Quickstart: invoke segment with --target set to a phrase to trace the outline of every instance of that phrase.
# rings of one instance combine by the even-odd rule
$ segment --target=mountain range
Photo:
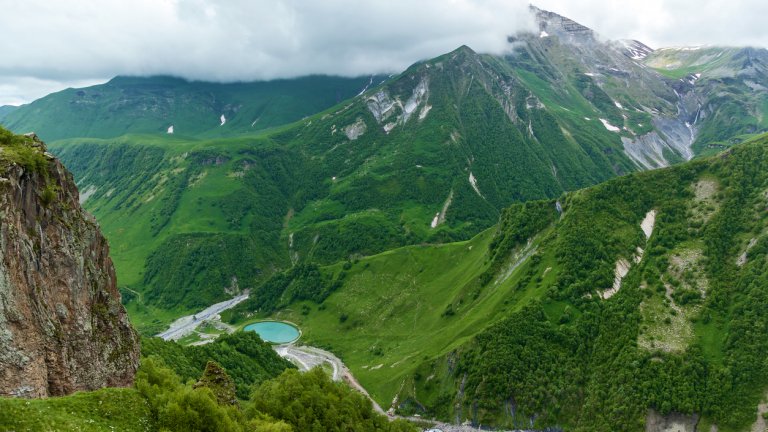
[[[590,28],[554,13],[532,8],[539,30],[510,36],[504,55],[479,54],[467,46],[413,65],[398,75],[353,78],[313,77],[257,83],[213,84],[167,77],[117,78],[103,85],[63,91],[14,109],[0,109],[0,123],[20,134],[34,130],[75,175],[82,205],[95,215],[110,244],[123,300],[135,326],[146,337],[161,331],[175,318],[249,290],[250,298],[222,316],[236,326],[258,317],[279,317],[300,324],[305,342],[332,350],[345,362],[378,403],[397,412],[500,427],[581,430],[634,430],[678,421],[697,430],[741,430],[749,426],[766,387],[764,265],[766,138],[768,123],[768,50],[709,46],[653,49],[635,40],[606,41]]]

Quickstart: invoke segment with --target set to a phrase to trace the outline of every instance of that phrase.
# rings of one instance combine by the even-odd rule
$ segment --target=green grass
[[[362,99],[354,99],[297,122],[248,135],[221,138],[136,134],[110,139],[77,138],[56,142],[50,146],[75,174],[80,190],[97,189],[84,205],[99,221],[110,244],[120,287],[138,292],[142,306],[128,308],[143,332],[155,319],[167,324],[169,315],[153,318],[154,306],[184,314],[229,297],[223,292],[235,275],[241,289],[256,287],[275,272],[288,268],[295,259],[328,265],[351,257],[368,256],[403,245],[467,240],[495,223],[503,206],[528,199],[550,197],[612,177],[616,169],[632,171],[632,164],[620,155],[618,137],[596,124],[580,129],[581,115],[590,105],[574,92],[555,93],[529,73],[526,79],[554,111],[526,110],[524,95],[510,95],[507,104],[516,105],[526,124],[512,124],[496,99],[498,90],[480,84],[480,79],[494,87],[492,72],[512,78],[516,69],[496,59],[459,49],[454,57],[444,56],[439,74],[435,66],[439,60],[419,65],[385,86],[391,97],[409,98],[418,77],[429,76],[431,112],[423,119],[413,118],[386,135]],[[350,142],[340,130],[360,119],[368,125],[366,133]],[[451,195],[445,223],[433,230],[429,223]],[[243,247],[246,259],[232,262],[225,251]],[[482,196],[475,192],[468,181],[469,171],[476,177]],[[479,78],[467,80],[466,66]],[[529,136],[528,122],[537,136]]]
[[[45,399],[32,399],[0,398],[0,429],[19,432],[56,431],[88,431],[99,432],[107,430],[144,432],[153,428],[152,419],[147,401],[133,388],[110,388],[89,392],[81,392],[65,397],[56,397]]]
[[[69,89],[51,94],[12,111],[2,113],[3,124],[20,133],[35,131],[46,141],[83,137],[110,138],[130,133],[164,134],[170,125],[174,125],[174,135],[215,137],[228,136],[268,129],[296,121],[332,106],[343,100],[354,96],[369,83],[370,77],[345,78],[341,77],[315,76],[269,81],[232,83],[188,82],[181,78],[161,77],[116,77],[107,83],[81,89]],[[373,77],[374,85],[383,81],[383,77]],[[224,113],[227,123],[220,126],[220,117]]]
[[[465,343],[485,328],[540,295],[542,291],[532,288],[514,292],[516,275],[497,286],[480,287],[476,279],[487,266],[487,250],[494,231],[488,230],[469,241],[438,245],[410,246],[389,251],[359,260],[348,270],[343,287],[326,299],[321,307],[309,302],[296,303],[274,316],[294,322],[302,329],[302,343],[328,348],[340,356],[375,399],[386,408],[404,381],[424,359],[439,356]],[[339,274],[341,264],[325,268],[325,272]],[[305,304],[311,309],[307,316],[299,312]],[[444,315],[449,304],[455,315]]]

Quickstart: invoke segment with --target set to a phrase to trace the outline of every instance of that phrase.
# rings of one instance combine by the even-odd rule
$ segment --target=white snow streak
[[[603,124],[607,130],[614,132],[620,132],[620,128],[617,127],[610,124],[606,119],[600,118],[600,120]]]

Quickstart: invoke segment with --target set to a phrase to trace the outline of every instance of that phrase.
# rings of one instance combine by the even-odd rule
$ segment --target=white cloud
[[[603,36],[610,39],[632,38],[642,41],[655,48],[670,46],[713,45],[768,47],[768,28],[765,24],[765,18],[768,14],[768,3],[764,0],[729,0],[726,5],[722,0],[641,0],[621,1],[599,0],[536,0],[535,4],[542,8],[557,12],[594,29]]]
[[[527,9],[529,0],[85,0],[0,0],[0,103],[26,101],[49,92],[55,82],[70,86],[81,80],[106,79],[119,74],[145,75],[168,74],[194,79],[228,81],[291,77],[314,73],[353,75],[400,71],[415,61],[439,55],[465,44],[480,52],[500,52],[506,48],[505,36],[532,25]],[[761,22],[768,13],[768,3],[763,0],[731,0],[726,8],[714,0],[579,0],[536,0],[535,5],[568,16],[594,29],[607,38],[636,38],[656,47],[669,45],[718,44],[768,46],[768,27]]]
[[[51,93],[59,91],[67,88],[80,88],[102,83],[107,79],[78,79],[66,80],[42,79],[29,76],[0,76],[0,106],[5,105],[20,105],[26,103]]]
[[[300,76],[313,73],[351,75],[399,71],[416,61],[444,53],[466,44],[482,52],[500,52],[506,48],[505,36],[533,25],[524,0],[391,0],[383,1],[335,0],[312,1],[290,0],[105,0],[98,1],[51,0],[0,0],[0,52],[4,55],[0,67],[0,77],[20,76],[62,81],[94,76],[107,78],[119,74],[170,74],[192,79],[230,81]]]

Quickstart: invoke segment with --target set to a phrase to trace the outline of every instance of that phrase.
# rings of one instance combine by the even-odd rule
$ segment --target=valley
[[[98,346],[100,365],[125,364],[120,388],[103,388],[110,375],[80,393],[58,376],[35,377],[62,398],[27,403],[0,397],[0,430],[53,430],[57,422],[69,429],[278,431],[375,430],[398,432],[435,427],[441,430],[636,431],[752,431],[765,430],[768,349],[768,49],[712,45],[654,49],[638,40],[611,40],[569,18],[530,5],[531,28],[506,34],[504,49],[485,52],[463,45],[392,73],[343,77],[312,75],[260,81],[212,82],[166,76],[117,76],[102,85],[59,91],[19,107],[0,106],[0,124],[19,135],[0,129],[0,197],[17,206],[2,210],[0,265],[0,345],[23,340],[4,329],[25,329],[10,295],[19,290],[34,303],[51,286],[74,297],[27,309],[40,312],[40,340],[65,340],[69,333],[80,336],[60,358],[81,358],[80,347]],[[7,282],[9,251],[22,256],[33,277]],[[35,359],[47,373],[55,354],[0,355],[23,366]],[[79,250],[83,238],[96,238],[97,254]],[[119,337],[95,333],[94,328],[120,329]],[[83,315],[66,332],[72,309]],[[12,395],[28,388],[19,380]]]

